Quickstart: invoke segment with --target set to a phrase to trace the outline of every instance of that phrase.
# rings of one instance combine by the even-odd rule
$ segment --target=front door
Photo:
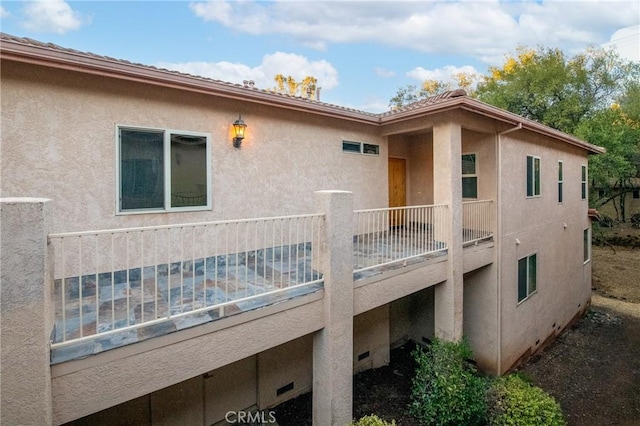
[[[389,158],[388,162],[389,208],[406,206],[406,160],[398,158]],[[390,227],[401,226],[404,222],[401,214],[391,212],[390,219]]]

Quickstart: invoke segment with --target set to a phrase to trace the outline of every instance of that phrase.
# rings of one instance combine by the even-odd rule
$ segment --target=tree
[[[640,101],[637,97],[633,98],[637,85],[621,97],[621,102],[626,108],[616,102],[609,108],[596,113],[579,124],[576,131],[577,136],[590,142],[606,148],[607,154],[592,157],[589,162],[589,174],[591,182],[591,188],[597,188],[603,191],[602,196],[595,193],[590,197],[594,206],[599,207],[611,201],[617,213],[617,219],[626,222],[625,200],[628,193],[639,188],[638,181],[640,174],[640,117],[631,117],[638,111],[637,106]]]
[[[573,57],[568,57],[559,49],[538,47],[537,49],[519,48],[514,55],[508,56],[501,67],[489,67],[489,73],[478,86],[476,92],[478,99],[565,132],[574,135],[579,122],[597,112],[606,109],[624,90],[629,83],[637,80],[640,75],[640,64],[623,61],[615,51],[592,48]]]
[[[291,76],[286,77],[282,74],[278,74],[273,78],[277,85],[273,90],[278,93],[286,94],[293,96],[307,97],[310,99],[316,99],[317,79],[312,76],[306,76],[302,81],[298,82]]]
[[[425,80],[419,88],[414,85],[409,85],[402,87],[397,91],[395,96],[390,99],[389,106],[393,108],[399,108],[405,105],[416,102],[420,100],[459,88],[465,90],[469,95],[473,96],[473,88],[480,78],[477,74],[463,72],[459,72],[451,75],[452,82],[447,82],[431,79]]]

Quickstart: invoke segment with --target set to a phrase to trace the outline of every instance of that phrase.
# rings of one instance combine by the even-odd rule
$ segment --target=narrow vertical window
[[[536,253],[518,260],[518,303],[524,300],[537,290],[537,257]]]
[[[526,173],[527,171],[527,196],[532,197],[539,196],[541,192],[541,184],[540,180],[541,172],[541,161],[539,157],[527,156]]]
[[[586,263],[590,260],[591,252],[591,237],[590,228],[588,228],[583,230],[583,259],[584,263]]]
[[[476,154],[462,154],[462,198],[477,198],[478,194],[477,187],[477,172],[476,174],[477,167],[476,158]]]
[[[558,161],[558,202],[561,203],[563,202],[563,163],[562,161]]]
[[[581,197],[584,201],[587,197],[587,166],[582,164],[581,169]]]
[[[528,267],[527,262],[527,258],[523,258],[518,261],[518,302],[524,300],[527,296],[527,271]]]

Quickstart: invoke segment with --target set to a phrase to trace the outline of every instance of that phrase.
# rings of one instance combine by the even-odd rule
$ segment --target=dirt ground
[[[534,383],[554,396],[560,403],[569,426],[602,425],[640,426],[640,247],[629,248],[609,244],[621,236],[632,241],[640,238],[640,230],[608,230],[611,239],[603,238],[601,246],[594,246],[592,251],[593,273],[593,285],[592,306],[586,315],[558,338],[555,342],[520,368]],[[408,344],[392,351],[389,366],[360,373],[354,377],[354,418],[375,414],[386,420],[394,419],[399,426],[413,426],[418,424],[407,412],[414,363],[410,356],[413,346]],[[311,426],[311,394],[307,394],[275,407],[275,416],[280,426]]]
[[[623,425],[640,426],[640,244],[640,230],[625,226],[620,226],[601,233],[601,246],[592,246],[592,306],[586,316],[564,333],[548,348],[528,362],[521,370],[532,378],[534,383],[553,395],[561,404],[569,425]],[[629,245],[633,247],[618,246],[614,243]]]

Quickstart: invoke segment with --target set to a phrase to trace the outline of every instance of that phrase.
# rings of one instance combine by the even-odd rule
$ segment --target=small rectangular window
[[[541,190],[540,173],[541,165],[541,161],[539,157],[527,156],[527,163],[526,167],[527,177],[527,197],[533,197],[540,196]]]
[[[477,179],[477,169],[476,154],[462,154],[462,198],[478,198]]]
[[[363,153],[366,154],[375,155],[379,155],[379,145],[367,144],[363,144]]]
[[[584,201],[587,197],[587,166],[582,164],[581,169],[581,197]]]
[[[154,211],[168,211],[206,209],[210,207],[210,196],[209,185],[210,179],[209,138],[208,134],[194,132],[172,131],[161,129],[149,129],[118,127],[118,180],[119,212]]]
[[[518,303],[524,300],[537,290],[537,257],[536,253],[518,260]]]
[[[562,161],[558,161],[558,202],[561,203],[563,202],[563,163]]]
[[[589,262],[591,254],[591,235],[590,228],[588,228],[583,230],[583,259],[584,263],[585,263]]]
[[[640,190],[633,190],[632,194],[632,198],[635,199],[640,199]]]
[[[353,142],[343,141],[343,148],[342,146],[343,151],[347,152],[351,152],[360,153],[361,151],[361,144],[356,142]]]
[[[347,152],[364,154],[369,155],[379,155],[379,145],[348,141],[342,141],[342,148],[343,152]]]

